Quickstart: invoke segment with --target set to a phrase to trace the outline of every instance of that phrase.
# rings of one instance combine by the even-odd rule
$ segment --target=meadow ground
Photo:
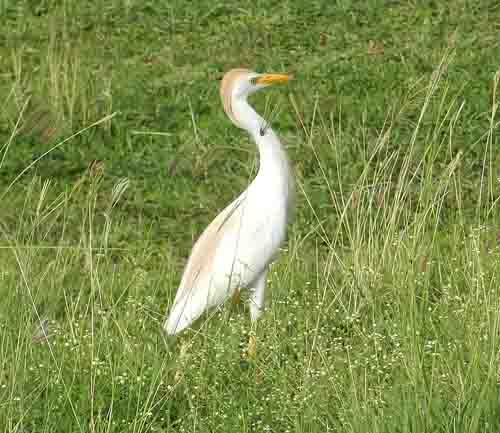
[[[500,52],[500,9],[496,1],[469,2],[319,1],[154,1],[0,0],[0,140],[0,232],[0,429],[5,432],[496,432],[500,431],[500,247],[498,119]],[[254,99],[259,111],[280,111],[273,121],[291,156],[298,182],[298,208],[286,247],[269,275],[269,306],[256,331],[259,342],[257,360],[249,362],[242,355],[250,324],[246,308],[226,306],[184,336],[191,346],[182,359],[178,340],[163,338],[160,324],[172,300],[193,238],[254,175],[257,165],[254,145],[224,117],[218,95],[218,81],[225,69],[244,65],[260,71],[293,71],[297,80],[288,88],[274,89]],[[46,342],[39,325],[50,334]]]

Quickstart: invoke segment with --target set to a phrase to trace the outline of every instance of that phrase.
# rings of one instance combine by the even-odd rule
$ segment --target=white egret
[[[247,189],[222,211],[203,232],[195,244],[188,261],[170,313],[164,324],[164,331],[170,335],[176,334],[188,327],[208,309],[220,305],[231,296],[237,296],[242,288],[250,289],[250,314],[253,325],[263,311],[267,275],[270,264],[275,257],[286,236],[286,228],[290,218],[295,190],[293,176],[287,155],[278,137],[268,124],[250,105],[247,100],[249,95],[274,84],[288,82],[292,76],[283,74],[261,74],[245,69],[234,69],[225,74],[221,83],[220,92],[225,112],[231,121],[238,127],[247,131],[255,141],[259,152],[260,160],[258,173]],[[248,352],[255,352],[255,339],[251,335]]]

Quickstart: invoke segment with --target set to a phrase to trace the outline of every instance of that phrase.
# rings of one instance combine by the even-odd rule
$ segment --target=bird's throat
[[[266,120],[260,116],[246,100],[240,99],[232,102],[233,114],[239,126],[249,132],[258,147],[259,155],[259,171],[255,180],[258,184],[267,184],[267,187],[277,190],[283,190],[283,188],[288,188],[292,176],[289,161],[285,150],[276,134]]]

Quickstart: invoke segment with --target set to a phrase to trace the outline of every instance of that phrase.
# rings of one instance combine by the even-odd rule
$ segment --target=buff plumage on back
[[[238,68],[231,70],[225,74],[222,80],[220,88],[220,93],[225,113],[235,125],[239,127],[238,123],[235,118],[233,113],[231,104],[232,102],[232,92],[234,85],[235,81],[243,76],[251,72],[248,69]]]
[[[205,274],[210,273],[212,264],[215,257],[216,250],[223,236],[232,230],[237,231],[241,216],[240,200],[231,204],[215,218],[202,234],[194,246],[187,264],[176,299],[182,298],[196,288],[197,283],[205,277]]]
[[[212,301],[211,276],[214,270],[213,263],[219,246],[224,237],[239,232],[241,217],[241,202],[236,200],[222,211],[205,230],[195,244],[189,258],[168,319],[165,328],[170,335],[181,331],[199,317],[205,309],[215,306]]]

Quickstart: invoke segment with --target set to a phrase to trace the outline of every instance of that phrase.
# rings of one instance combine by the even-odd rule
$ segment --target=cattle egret
[[[220,93],[225,112],[234,125],[249,132],[258,147],[260,160],[258,173],[246,190],[242,193],[219,214],[204,231],[194,245],[186,266],[169,315],[164,324],[164,330],[169,335],[177,334],[187,328],[207,310],[222,305],[230,296],[239,296],[239,290],[245,288],[250,290],[249,304],[252,327],[263,311],[267,276],[269,267],[286,237],[286,230],[293,206],[294,180],[287,154],[278,137],[266,121],[251,106],[247,100],[248,96],[271,85],[288,82],[292,76],[283,74],[262,74],[244,69],[234,69],[225,74],[221,82]],[[249,343],[248,354],[255,355],[256,343],[252,334]]]

